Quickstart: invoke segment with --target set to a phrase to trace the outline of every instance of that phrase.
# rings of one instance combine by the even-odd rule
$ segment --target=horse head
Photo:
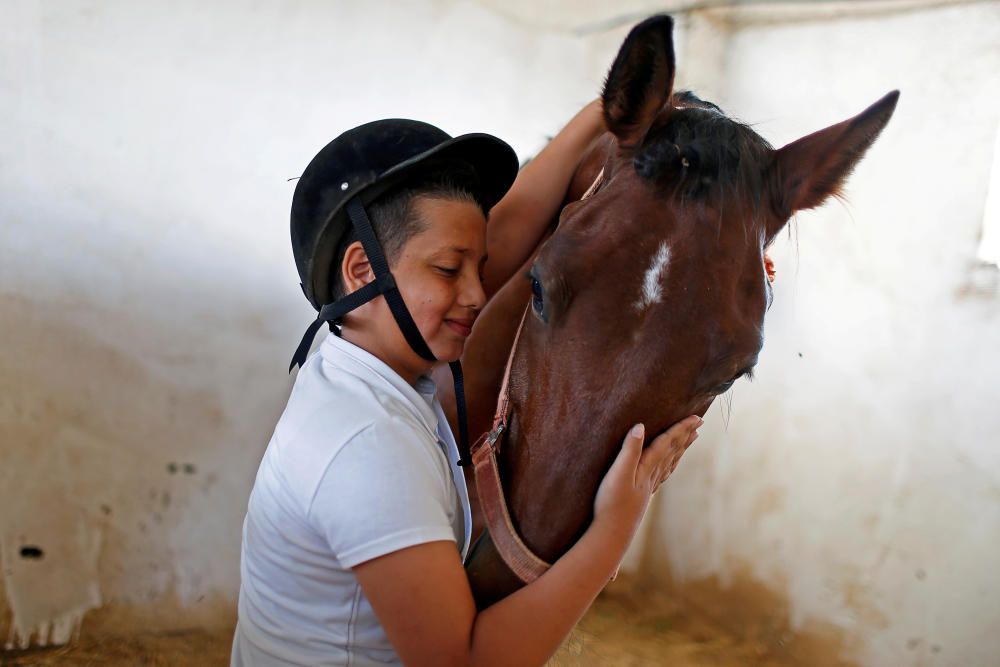
[[[556,230],[541,248],[530,267],[530,304],[510,370],[510,421],[499,464],[513,523],[528,547],[551,563],[570,547],[590,523],[594,495],[628,428],[637,421],[646,424],[647,441],[686,415],[701,414],[740,377],[751,375],[763,343],[763,321],[772,298],[763,251],[796,211],[814,207],[833,196],[891,117],[899,93],[891,93],[858,115],[775,150],[751,128],[726,116],[716,105],[672,88],[675,70],[671,18],[658,15],[636,26],[625,40],[609,72],[602,96],[607,132],[585,158],[572,189],[586,196],[563,207]],[[484,605],[516,589],[520,582],[501,566],[486,535],[474,548],[467,567],[479,604]]]

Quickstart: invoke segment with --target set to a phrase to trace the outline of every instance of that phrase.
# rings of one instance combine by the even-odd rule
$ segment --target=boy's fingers
[[[692,416],[676,423],[661,435],[657,437],[652,444],[647,450],[650,455],[658,457],[662,455],[665,450],[669,450],[677,446],[686,446],[690,443],[692,433],[696,433],[696,429],[703,424],[703,420],[696,416]]]
[[[642,463],[646,463],[654,470],[663,466],[668,459],[675,458],[679,459],[680,455],[686,450],[697,436],[697,428],[703,424],[703,420],[696,416],[692,416],[674,424],[665,432],[656,438],[643,453]]]
[[[699,437],[699,433],[697,430],[693,430],[685,446],[685,450]]]
[[[645,430],[643,424],[637,424],[630,429],[626,436],[622,446],[622,450],[616,460],[614,465],[624,465],[634,470],[642,454],[643,448]]]

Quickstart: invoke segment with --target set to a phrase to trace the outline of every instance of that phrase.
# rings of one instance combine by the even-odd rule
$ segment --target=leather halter
[[[524,543],[514,527],[505,498],[496,457],[501,439],[508,430],[510,405],[509,392],[510,373],[519,338],[527,315],[529,305],[525,310],[515,336],[505,370],[491,431],[485,434],[473,445],[471,453],[480,503],[485,517],[490,536],[502,560],[519,579],[526,584],[535,581],[552,566],[532,552]]]
[[[585,193],[581,196],[580,200],[586,199],[594,194],[601,183],[603,179],[604,172],[604,168],[602,167],[595,179],[591,185]]]
[[[499,444],[508,430],[510,409],[509,386],[510,374],[519,339],[530,305],[529,301],[516,332],[504,373],[496,410],[491,430],[482,436],[472,447],[471,454],[479,498],[491,539],[503,561],[514,574],[525,584],[535,581],[552,566],[536,555],[523,541],[514,527],[503,491],[496,456],[499,450]],[[602,168],[593,183],[581,199],[585,199],[593,194],[602,180],[604,169]]]

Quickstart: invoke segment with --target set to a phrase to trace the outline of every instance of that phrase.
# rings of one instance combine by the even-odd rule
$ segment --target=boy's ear
[[[374,280],[374,273],[368,258],[360,241],[355,241],[347,247],[342,264],[339,268],[346,293],[351,293],[363,287]]]

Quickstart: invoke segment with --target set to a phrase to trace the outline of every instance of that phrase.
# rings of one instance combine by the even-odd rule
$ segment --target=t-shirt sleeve
[[[448,511],[451,479],[443,453],[438,457],[437,443],[421,441],[430,439],[430,435],[408,428],[403,424],[392,421],[373,425],[360,432],[345,444],[332,460],[320,480],[308,510],[309,521],[323,535],[342,566],[353,567],[368,560],[414,545],[441,540],[456,541]]]

